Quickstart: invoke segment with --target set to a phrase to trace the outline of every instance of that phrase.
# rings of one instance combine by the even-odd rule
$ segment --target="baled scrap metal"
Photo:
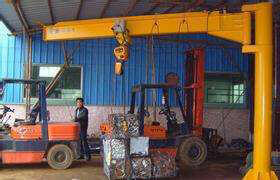
[[[125,158],[129,156],[129,143],[127,139],[115,139],[107,138],[107,137],[103,139],[104,157],[107,156],[107,158],[112,159],[121,159]]]
[[[153,152],[152,154],[151,152],[152,166],[152,176],[155,178],[173,177],[177,176],[177,173],[178,169],[176,165],[175,158],[167,154],[160,152]]]
[[[108,179],[112,180],[119,179],[127,179],[131,177],[131,163],[129,159],[119,159],[115,160],[112,160],[110,166],[104,165],[104,169],[106,176],[107,174]]]
[[[131,137],[130,140],[130,155],[139,156],[148,156],[149,152],[149,137]]]
[[[109,123],[112,128],[112,129],[109,135],[113,138],[127,138],[132,137],[139,136],[139,129],[140,125],[138,116],[133,114],[110,114],[108,119],[109,121]]]
[[[152,176],[152,165],[151,158],[149,157],[133,157],[131,158],[132,174],[132,179],[150,179]]]
[[[103,148],[104,158],[103,162],[104,166],[104,171],[105,173],[109,179],[123,179],[127,178],[131,176],[131,164],[129,156],[129,149],[128,140],[126,139],[116,139],[104,138],[103,141]]]
[[[126,115],[126,120],[127,120],[129,125],[128,126],[128,130],[130,137],[136,137],[140,136],[140,125],[139,116],[134,114],[126,114],[125,117]]]

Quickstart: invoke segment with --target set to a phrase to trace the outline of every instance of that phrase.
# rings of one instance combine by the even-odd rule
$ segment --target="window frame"
[[[241,78],[241,74],[239,73],[228,73],[210,72],[205,72],[205,79],[204,77],[205,85],[204,106],[207,108],[223,108],[227,109],[231,108],[238,109],[243,109],[248,107],[248,95],[246,91],[246,90],[248,87],[248,82],[244,79]],[[212,78],[216,80],[221,80],[219,81],[224,82],[229,78],[234,78],[238,79],[238,78],[244,82],[244,92],[245,90],[243,97],[244,102],[242,103],[212,103],[206,102],[207,95],[206,84],[207,80],[209,79]],[[228,97],[231,98],[231,96]]]
[[[71,106],[75,106],[75,100],[71,99],[60,99],[50,98],[46,98],[48,106],[49,105],[62,105]],[[81,86],[80,91],[81,89],[81,97],[83,97],[83,78],[84,80],[83,74],[84,76],[83,70],[83,66],[78,64],[76,65],[77,64],[71,65],[70,63],[70,68],[73,67],[79,67],[81,70],[81,79],[80,77]],[[32,66],[36,66],[53,67],[61,67],[65,64],[49,64],[33,63]],[[37,101],[38,98],[31,97],[30,100],[32,105],[33,104]],[[26,98],[24,97],[23,98],[23,103],[26,103]],[[23,97],[24,95],[25,93],[25,89],[23,86]]]

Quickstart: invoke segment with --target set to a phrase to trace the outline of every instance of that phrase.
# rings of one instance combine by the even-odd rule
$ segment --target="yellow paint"
[[[250,44],[250,14],[246,12],[230,14],[224,13],[222,14],[218,12],[191,12],[189,13],[166,14],[156,15],[124,17],[123,18],[126,22],[126,26],[129,31],[129,36],[136,36],[156,34],[167,34],[190,33],[207,33],[230,40],[231,40],[245,44]],[[101,38],[114,37],[113,31],[110,29],[115,25],[116,18],[107,18],[103,19],[83,20],[74,21],[60,22],[54,25],[45,26],[43,30],[43,37],[45,41],[60,40]],[[244,29],[248,29],[248,31],[244,31]]]
[[[254,126],[254,139],[253,162],[253,167],[245,176],[242,180],[276,180],[278,179],[274,172],[271,169],[271,142],[272,132],[271,128],[272,122],[272,79],[273,65],[272,60],[273,56],[272,33],[272,3],[260,3],[258,4],[250,5],[246,5],[242,7],[242,11],[250,11],[255,13],[255,22],[256,26],[255,29],[256,45],[245,45],[242,50],[244,54],[245,53],[251,52],[255,53],[255,87]]]

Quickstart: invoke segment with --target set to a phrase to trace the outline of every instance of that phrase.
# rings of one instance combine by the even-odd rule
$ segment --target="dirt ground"
[[[2,165],[0,172],[0,180],[103,180],[107,179],[103,173],[102,165],[101,161],[99,157],[94,157],[92,161],[88,162],[80,161],[74,163],[70,169],[64,170],[54,170],[49,167],[47,163],[32,165]],[[208,161],[202,166],[197,169],[181,169],[179,177],[173,179],[180,180],[237,180],[242,179],[238,171],[240,164],[241,160],[235,159],[226,159],[225,158]]]

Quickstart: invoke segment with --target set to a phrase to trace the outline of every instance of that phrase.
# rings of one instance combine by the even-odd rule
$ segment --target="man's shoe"
[[[77,159],[80,160],[84,159],[84,156],[81,156]]]
[[[90,161],[91,160],[91,156],[90,155],[86,157],[86,161]]]

